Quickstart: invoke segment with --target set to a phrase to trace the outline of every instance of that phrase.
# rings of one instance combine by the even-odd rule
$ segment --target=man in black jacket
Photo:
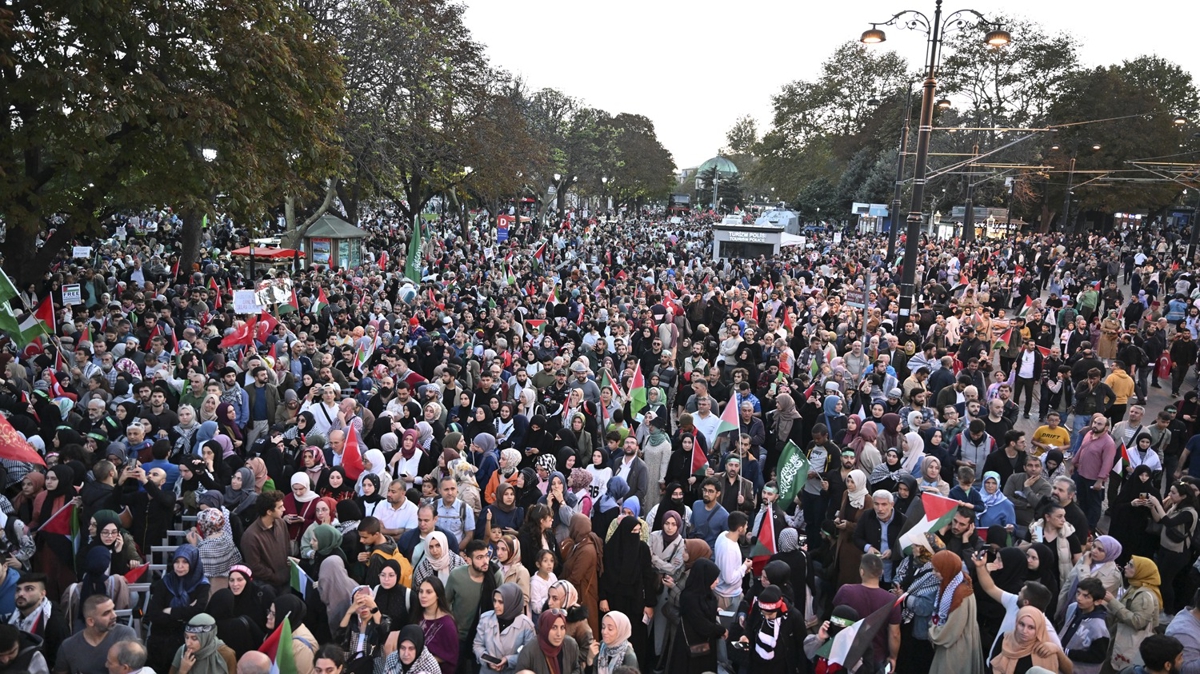
[[[130,531],[140,550],[149,550],[151,545],[159,545],[164,538],[174,518],[175,492],[162,488],[166,480],[166,474],[163,469],[156,467],[147,472],[143,467],[127,466],[120,476],[118,482],[118,500],[121,505],[130,507],[133,522]]]
[[[894,496],[889,492],[880,488],[872,494],[873,510],[860,517],[856,525],[854,535],[854,544],[865,553],[873,553],[880,556],[884,564],[884,570],[880,584],[891,584],[893,577],[893,571],[903,553],[898,539],[905,524],[905,515],[895,511]]]

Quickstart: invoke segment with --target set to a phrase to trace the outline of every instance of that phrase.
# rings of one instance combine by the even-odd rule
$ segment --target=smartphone
[[[1140,492],[1142,493],[1139,493],[1139,499],[1144,501],[1148,500],[1148,493],[1144,492]]]
[[[495,665],[500,665],[505,661],[497,656],[495,656],[488,654],[482,654],[481,659],[485,662]]]

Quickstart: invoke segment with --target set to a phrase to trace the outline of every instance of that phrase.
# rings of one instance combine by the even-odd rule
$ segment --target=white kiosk
[[[743,223],[740,218],[735,220],[727,217],[721,223],[713,225],[713,261],[729,258],[735,259],[752,260],[764,255],[769,257],[779,254],[784,234],[784,223],[762,219],[752,224]]]

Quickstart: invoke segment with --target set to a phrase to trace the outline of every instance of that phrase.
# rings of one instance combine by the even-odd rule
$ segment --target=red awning
[[[255,258],[278,259],[292,259],[298,252],[292,249],[261,247],[256,247],[252,250]],[[250,247],[244,247],[230,252],[233,255],[249,257],[251,253]],[[299,252],[299,257],[305,257],[304,252]]]

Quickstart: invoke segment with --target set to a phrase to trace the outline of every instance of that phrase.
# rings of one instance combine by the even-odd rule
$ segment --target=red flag
[[[388,256],[386,251],[381,251],[378,262],[381,270],[386,271],[388,260]]]
[[[698,437],[698,429],[694,429],[692,457],[691,458],[691,474],[699,478],[703,478],[706,472],[705,468],[707,467],[708,461],[706,454],[702,450]]]
[[[78,399],[77,395],[68,391],[58,382],[56,374],[52,371],[46,373],[49,380],[49,386],[51,397],[56,398],[64,397],[74,401]]]
[[[277,626],[270,636],[264,641],[258,650],[266,654],[274,661],[277,652],[283,626],[284,620],[277,620]]]
[[[353,424],[348,424],[345,434],[344,448],[342,456],[342,466],[350,480],[356,480],[365,470],[362,458],[362,454],[357,431]]]
[[[271,343],[269,350],[267,355],[274,360],[277,358],[277,352],[276,348],[278,341]]]
[[[220,289],[216,282],[215,277],[210,278],[210,288],[214,294],[214,300],[213,305],[215,309],[220,310],[222,307],[222,302]]]
[[[39,305],[34,314],[36,319],[46,324],[48,329],[51,334],[56,334],[57,330],[54,307],[52,302],[51,295],[48,295]]]
[[[178,277],[180,265],[180,260],[178,257],[172,267],[171,272],[172,280]]]
[[[150,567],[146,564],[141,565],[131,569],[123,575],[127,583],[137,583]]]
[[[256,318],[252,316],[243,325],[237,328],[220,342],[220,348],[228,348],[239,345],[254,348],[254,341]]]
[[[264,309],[259,316],[256,329],[256,336],[258,341],[266,343],[267,338],[279,323],[278,320]]]
[[[0,416],[0,458],[45,466],[45,460],[27,441],[23,440],[5,417]]]

